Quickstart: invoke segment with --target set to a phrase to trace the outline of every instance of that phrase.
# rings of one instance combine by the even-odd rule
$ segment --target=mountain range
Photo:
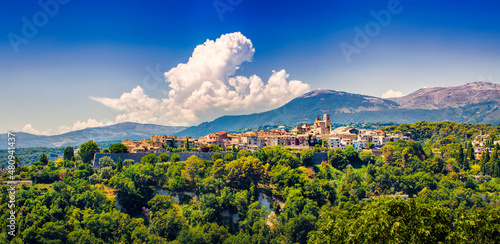
[[[269,111],[247,115],[225,116],[218,118],[213,121],[190,127],[177,134],[181,136],[189,135],[198,137],[212,132],[223,131],[234,131],[246,128],[254,128],[264,125],[295,125],[301,123],[312,123],[316,117],[326,113],[331,113],[332,123],[381,122],[412,123],[424,120],[429,121],[452,121],[464,123],[487,123],[498,124],[500,120],[500,84],[488,82],[472,82],[461,86],[447,87],[423,88],[403,97],[387,99],[332,90],[313,90],[294,99],[280,107]]]
[[[76,146],[90,140],[99,141],[109,141],[129,139],[134,140],[144,139],[156,134],[168,135],[175,134],[187,128],[186,127],[157,125],[153,124],[143,124],[130,122],[126,122],[107,126],[87,128],[58,135],[47,136],[41,135],[37,135],[21,132],[16,133],[16,148],[29,147],[49,147],[72,146]],[[7,134],[0,134],[0,140],[7,141]],[[7,145],[8,144],[4,143],[0,145],[0,149],[6,149]]]
[[[78,145],[88,140],[101,141],[107,141],[129,139],[135,140],[148,138],[156,134],[200,137],[213,132],[224,131],[236,131],[241,129],[254,128],[265,125],[297,125],[301,123],[312,123],[316,117],[326,113],[331,114],[332,123],[383,122],[412,123],[424,120],[436,122],[441,121],[451,121],[465,123],[485,123],[498,124],[500,120],[500,84],[488,82],[472,82],[461,86],[445,87],[423,88],[403,97],[386,99],[370,96],[339,91],[318,89],[308,92],[292,100],[281,107],[264,112],[245,115],[223,116],[209,122],[204,122],[196,126],[189,127],[167,126],[127,122],[103,127],[88,128],[59,135],[48,136],[34,135],[21,132],[17,133],[17,147],[34,147],[38,146],[53,147],[73,145]],[[0,139],[6,141],[7,134],[0,134]],[[0,145],[0,149],[5,149],[6,145]]]

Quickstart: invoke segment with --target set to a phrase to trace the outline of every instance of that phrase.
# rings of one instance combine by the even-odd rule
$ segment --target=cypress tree
[[[457,160],[462,169],[465,167],[464,154],[462,145],[460,143],[459,148],[458,156]]]
[[[492,152],[492,156],[491,157],[488,161],[494,162],[498,161],[498,149],[496,148],[494,148]]]
[[[117,161],[117,171],[120,172],[122,171],[123,163],[121,157],[119,157]]]
[[[481,155],[481,173],[482,171],[483,175],[486,175],[486,162],[487,164],[486,157],[486,151],[483,151]]]
[[[469,159],[471,161],[475,160],[474,148],[473,147],[472,143],[470,142],[467,149],[467,156]]]
[[[466,156],[464,159],[463,168],[465,170],[469,170],[470,169],[470,165],[468,160]]]
[[[500,160],[497,160],[493,166],[493,177],[500,177]]]
[[[44,153],[43,153],[40,158],[39,160],[42,164],[43,165],[47,165],[48,163],[48,158],[46,154]]]
[[[73,147],[69,146],[67,147],[66,147],[64,151],[63,158],[65,160],[71,160],[74,156],[74,151]]]

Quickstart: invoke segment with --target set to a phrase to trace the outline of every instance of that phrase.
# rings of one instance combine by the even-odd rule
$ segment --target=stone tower
[[[325,127],[330,128],[330,131],[332,127],[331,123],[331,119],[330,114],[324,114],[323,117],[323,121],[325,121],[325,125],[326,123]]]

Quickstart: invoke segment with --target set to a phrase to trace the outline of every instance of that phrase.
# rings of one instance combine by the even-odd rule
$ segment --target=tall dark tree
[[[464,157],[465,159],[464,152],[463,148],[461,144],[459,144],[458,154],[457,157],[457,161],[458,163],[461,167],[463,170],[465,167],[465,162]]]
[[[468,170],[470,169],[470,165],[469,161],[467,157],[465,157],[463,161],[463,170]]]
[[[490,153],[489,149],[485,149],[487,150],[484,152],[484,162],[486,163],[490,161]]]
[[[487,149],[482,153],[481,158],[481,171],[484,175],[489,174],[488,165],[489,160],[490,162],[490,154],[488,149]]]
[[[467,144],[467,150],[466,154],[467,158],[471,161],[475,160],[474,151],[472,143],[471,142]]]
[[[172,139],[168,141],[168,147],[173,148],[175,148],[174,139]]]
[[[498,159],[498,149],[496,148],[494,148],[492,152],[492,154],[489,160],[488,161],[492,162],[496,162]]]
[[[66,160],[71,160],[74,156],[74,151],[73,147],[69,146],[65,148],[64,153],[63,159]]]
[[[499,164],[500,158],[499,160],[499,155],[498,146],[497,146],[493,148],[492,154],[490,159],[486,165],[486,170],[485,168],[486,173],[494,177],[497,177],[497,165]]]
[[[89,163],[93,160],[94,154],[100,152],[100,150],[98,146],[94,141],[91,140],[85,143],[84,143],[80,146],[78,154],[81,156],[83,162],[85,163]]]
[[[120,156],[117,161],[117,171],[120,172],[122,171],[123,166],[123,162]]]
[[[15,156],[14,161],[14,165],[17,170],[19,166],[19,165],[21,162],[21,161],[18,156]]]
[[[190,150],[189,145],[189,141],[186,137],[185,146],[185,150],[188,151]]]
[[[44,153],[43,153],[40,158],[39,160],[42,164],[43,165],[47,165],[48,163],[48,159],[46,154]]]

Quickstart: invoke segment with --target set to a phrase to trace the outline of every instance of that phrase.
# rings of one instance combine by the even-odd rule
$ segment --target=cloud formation
[[[31,124],[27,124],[23,127],[22,131],[26,133],[28,133],[36,135],[46,135],[63,134],[71,131],[80,130],[91,127],[97,127],[114,124],[113,122],[108,122],[106,123],[100,122],[94,119],[89,119],[86,121],[78,121],[73,124],[73,126],[67,126],[63,125],[58,127],[58,130],[54,131],[51,129],[42,132],[34,128]]]
[[[53,131],[49,129],[49,130],[43,132],[39,132],[41,131],[35,129],[31,124],[27,124],[23,127],[22,132],[38,135],[50,135],[52,132]]]
[[[403,95],[404,94],[400,91],[395,91],[391,89],[388,90],[382,94],[382,98],[387,98],[402,97]]]
[[[197,46],[187,62],[179,64],[165,73],[165,78],[170,90],[165,98],[159,99],[149,97],[139,85],[131,91],[123,94],[118,98],[90,97],[106,106],[124,112],[116,117],[116,123],[128,121],[143,123],[152,123],[168,125],[191,125],[208,120],[233,112],[240,114],[267,110],[284,104],[290,100],[310,90],[309,85],[297,80],[288,81],[289,76],[285,70],[273,71],[266,83],[256,75],[248,77],[234,75],[242,63],[252,61],[255,50],[250,40],[240,33],[238,32],[223,35],[214,41],[209,39],[203,44]]]
[[[94,119],[89,119],[86,121],[78,121],[74,123],[72,127],[68,126],[61,126],[58,128],[59,132],[59,134],[62,134],[70,131],[81,130],[87,128],[93,127],[97,127],[114,124],[111,122],[106,123],[100,122]]]

